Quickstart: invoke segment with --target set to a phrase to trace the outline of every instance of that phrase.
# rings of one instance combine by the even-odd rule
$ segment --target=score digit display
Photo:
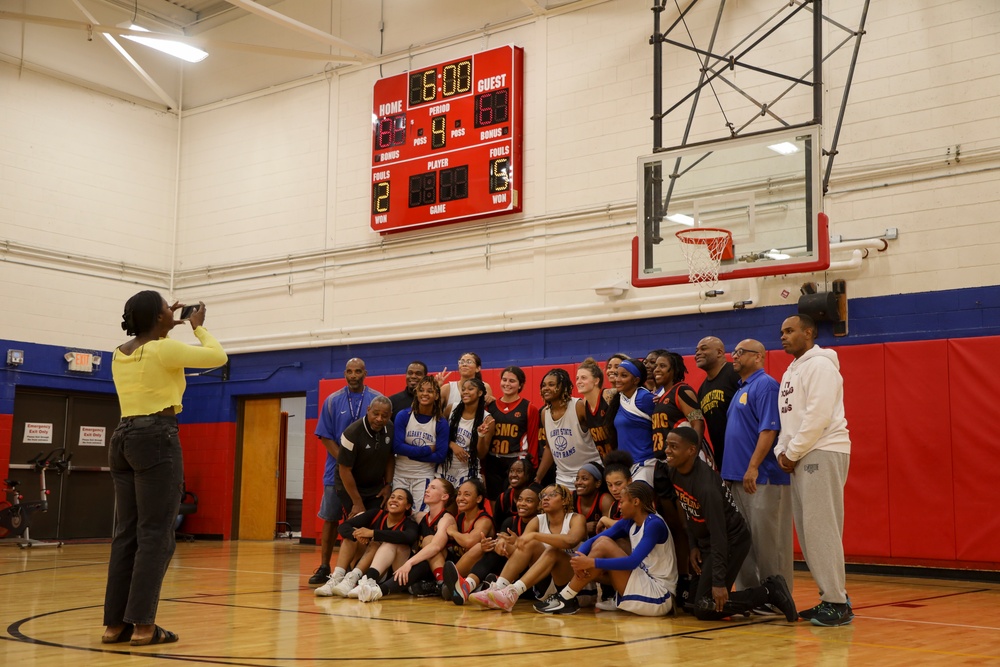
[[[382,79],[375,83],[373,99],[371,225],[375,232],[386,233],[520,211],[523,48],[504,46],[474,55]]]

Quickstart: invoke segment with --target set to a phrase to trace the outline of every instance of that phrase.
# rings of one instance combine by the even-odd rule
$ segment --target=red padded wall
[[[225,539],[231,538],[235,470],[234,465],[236,450],[236,424],[231,422],[219,423],[183,424],[179,426],[179,434],[182,445],[185,468],[185,481],[187,489],[199,497],[198,512],[187,517],[184,526],[185,533],[220,535]]]
[[[889,529],[892,557],[952,560],[956,558],[954,489],[951,482],[953,471],[951,456],[951,418],[949,412],[949,383],[948,342],[942,340],[897,343],[885,345],[886,432],[888,462]]]
[[[13,414],[0,414],[0,469],[6,478],[9,473],[11,443],[13,423]]]
[[[1000,438],[997,434],[1000,417],[1000,377],[995,368],[996,353],[1000,346],[1000,337],[948,340],[950,410],[951,414],[951,449],[955,506],[954,518],[957,558],[964,561],[1000,562],[1000,485],[997,473],[1000,469]],[[935,473],[932,484],[943,479]]]
[[[844,380],[844,401],[852,445],[850,465],[845,492],[845,517],[844,544],[845,552],[854,556],[873,556],[886,557],[891,556],[889,526],[888,454],[886,446],[886,413],[885,348],[880,344],[837,348]]]

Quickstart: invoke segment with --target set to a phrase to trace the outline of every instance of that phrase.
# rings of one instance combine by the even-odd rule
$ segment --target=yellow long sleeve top
[[[182,399],[186,384],[184,368],[212,368],[225,364],[228,358],[218,341],[203,327],[194,328],[194,334],[201,343],[200,347],[165,338],[145,343],[128,356],[118,349],[113,352],[112,374],[119,400],[122,417],[149,415],[170,407],[178,414],[182,409]]]

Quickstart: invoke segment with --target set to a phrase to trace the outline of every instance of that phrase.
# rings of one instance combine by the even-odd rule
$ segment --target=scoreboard
[[[372,125],[371,228],[379,234],[521,211],[521,126],[522,122],[523,48],[504,46],[462,58],[381,79],[374,85]]]

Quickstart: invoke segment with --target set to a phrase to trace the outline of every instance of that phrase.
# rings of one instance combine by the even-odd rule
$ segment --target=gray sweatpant
[[[746,492],[741,481],[729,481],[731,494],[737,507],[744,516],[750,528],[753,543],[734,585],[737,590],[758,586],[766,578],[780,574],[785,578],[790,592],[793,587],[793,551],[791,490],[790,485],[758,484],[754,495]]]
[[[799,543],[808,568],[819,589],[821,600],[833,603],[845,603],[847,599],[845,565],[842,537],[844,516],[843,492],[848,473],[850,454],[821,450],[813,450],[800,459],[791,478],[792,510]]]

